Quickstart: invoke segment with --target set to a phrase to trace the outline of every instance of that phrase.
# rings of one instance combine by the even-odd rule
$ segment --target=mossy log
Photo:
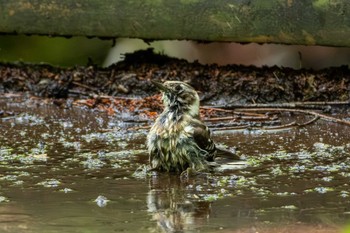
[[[180,39],[206,41],[223,41],[244,42],[294,44],[313,45],[350,46],[350,1],[346,0],[220,0],[213,1],[209,0],[96,0],[20,0],[16,1],[0,0],[0,34],[35,34],[55,36],[79,36],[116,38],[120,37],[139,38],[149,40]]]

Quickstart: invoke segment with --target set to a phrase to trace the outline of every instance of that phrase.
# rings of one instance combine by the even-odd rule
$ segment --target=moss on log
[[[315,45],[350,46],[350,2],[346,0],[255,0],[155,0],[74,0],[20,0],[16,1],[0,0],[0,33],[9,34],[37,34],[57,36],[74,36],[125,37],[157,40],[162,39],[184,39],[206,41],[225,41]]]

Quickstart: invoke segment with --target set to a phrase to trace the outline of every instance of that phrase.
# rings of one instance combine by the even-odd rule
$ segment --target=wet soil
[[[87,98],[94,95],[127,97],[144,97],[153,95],[157,93],[156,88],[149,82],[151,79],[160,81],[167,80],[185,80],[201,93],[202,104],[217,103],[225,104],[240,103],[261,103],[307,101],[348,101],[350,88],[350,72],[348,67],[331,68],[318,71],[308,70],[295,70],[287,68],[267,67],[262,68],[239,66],[234,65],[230,66],[204,65],[197,63],[189,63],[184,60],[176,59],[153,53],[152,50],[147,50],[125,55],[125,60],[107,68],[102,69],[92,65],[84,67],[62,68],[53,67],[48,65],[33,65],[20,63],[16,64],[0,64],[0,93],[22,92],[41,97],[64,98],[70,97],[79,98]]]
[[[20,113],[1,119],[0,152],[0,214],[3,219],[0,223],[1,232],[121,232],[198,232],[253,232],[345,232],[349,223],[350,195],[348,182],[350,175],[348,128],[338,124],[322,121],[300,128],[290,128],[278,130],[246,129],[229,131],[225,130],[214,130],[214,141],[230,150],[236,148],[237,154],[246,160],[242,163],[233,162],[222,164],[215,172],[198,174],[185,180],[174,174],[134,172],[141,166],[147,163],[145,140],[148,129],[129,129],[141,123],[128,123],[115,116],[79,108],[63,109],[53,105],[38,105],[14,99],[10,101],[0,101],[2,111]],[[305,120],[303,116],[280,115],[281,121]]]
[[[344,67],[317,71],[231,66],[222,67],[193,64],[152,54],[148,51],[126,56],[126,61],[106,69],[91,66],[66,69],[56,68],[47,65],[5,64],[0,65],[0,122],[1,126],[0,143],[0,232],[242,232],[350,232],[350,193],[349,184],[350,170],[349,111],[347,102],[349,98],[349,70]],[[213,172],[196,174],[182,180],[177,174],[145,173],[141,168],[148,163],[145,141],[149,126],[162,108],[159,95],[150,83],[150,79],[162,80],[175,79],[188,80],[200,93],[202,103],[201,116],[213,131],[214,139],[219,146],[235,152],[242,158],[241,162],[225,161]],[[273,110],[232,109],[232,105],[269,103],[278,104],[294,101],[311,101],[313,108],[301,111]],[[329,102],[321,105],[314,104],[323,101]]]

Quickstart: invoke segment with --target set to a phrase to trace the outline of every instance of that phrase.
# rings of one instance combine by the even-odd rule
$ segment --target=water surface
[[[147,130],[127,130],[135,125],[125,121],[122,114],[112,117],[102,113],[77,108],[63,109],[54,106],[17,103],[13,100],[0,102],[0,109],[15,115],[1,119],[0,153],[0,232],[199,232],[350,232],[350,196],[349,127],[333,123],[321,121],[303,128],[294,128],[274,131],[252,130],[228,131],[214,131],[214,140],[228,149],[236,148],[240,156],[246,160],[244,165],[235,163],[222,165],[217,171],[180,180],[179,175],[153,173],[144,177],[133,174],[137,168],[148,163],[145,142]],[[293,120],[286,117],[286,121]]]

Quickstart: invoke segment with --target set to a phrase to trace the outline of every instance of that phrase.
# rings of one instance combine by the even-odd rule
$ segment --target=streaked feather
[[[149,152],[150,163],[153,169],[167,171],[174,171],[181,172],[188,168],[199,170],[208,169],[210,166],[209,161],[213,161],[216,155],[217,151],[215,144],[211,138],[210,131],[206,125],[199,119],[199,97],[197,93],[192,87],[185,83],[178,81],[168,81],[163,84],[154,82],[157,87],[163,92],[163,101],[165,109],[156,120],[149,133],[147,139],[147,144]]]

